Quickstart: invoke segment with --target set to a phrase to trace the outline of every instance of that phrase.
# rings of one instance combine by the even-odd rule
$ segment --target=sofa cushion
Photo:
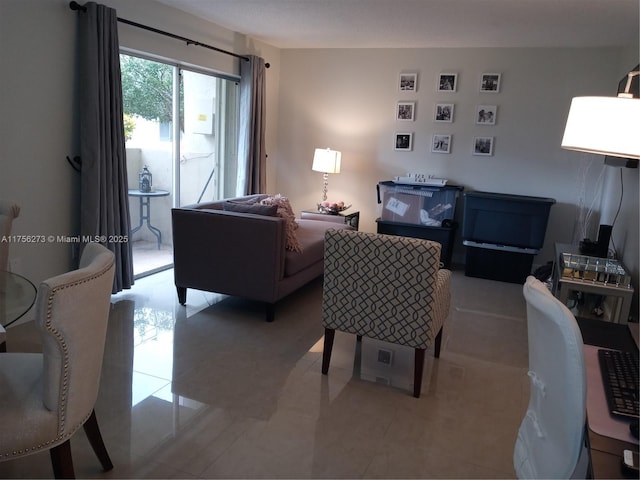
[[[296,230],[298,227],[293,210],[287,197],[278,194],[274,196],[265,198],[260,201],[260,204],[265,205],[273,205],[277,206],[277,215],[285,219],[286,221],[286,250],[296,252],[302,252],[302,247],[296,235]]]
[[[236,202],[232,201],[228,201],[223,204],[223,210],[235,212],[240,213],[247,213],[270,216],[277,216],[277,205],[264,205],[257,203]]]
[[[285,254],[285,276],[287,277],[295,274],[317,262],[322,262],[324,255],[324,238],[326,230],[331,229],[351,229],[349,225],[315,220],[295,219],[299,227],[296,231],[297,236],[302,249],[302,253],[287,251]]]

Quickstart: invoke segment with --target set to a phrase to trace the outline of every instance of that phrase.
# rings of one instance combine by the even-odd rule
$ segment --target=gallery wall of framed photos
[[[379,205],[372,198],[372,184],[409,173],[422,173],[445,179],[468,190],[490,191],[556,198],[558,204],[570,204],[577,178],[583,179],[584,163],[560,146],[571,98],[579,94],[609,95],[629,68],[637,64],[631,50],[625,57],[616,49],[435,48],[431,49],[328,49],[324,50],[288,49],[282,51],[277,125],[278,143],[270,157],[277,168],[278,190],[283,190],[300,205],[313,204],[317,175],[309,168],[313,152],[320,145],[343,151],[341,174],[331,177],[331,194],[357,206],[361,215],[361,228],[375,231]],[[454,91],[439,91],[440,74],[455,74]],[[551,224],[549,232],[564,239],[566,223]],[[599,173],[594,168],[588,172],[589,181],[596,181]],[[403,135],[396,151],[396,133]],[[554,255],[552,243],[544,255]],[[477,143],[478,155],[472,155]]]
[[[425,136],[430,138],[430,152],[436,154],[452,154],[453,124],[457,122],[464,122],[478,126],[471,137],[457,140],[469,145],[468,153],[474,156],[490,156],[494,154],[495,137],[488,127],[497,125],[498,113],[497,98],[489,95],[497,95],[501,92],[502,72],[481,72],[477,79],[477,102],[474,108],[473,117],[456,118],[456,104],[460,102],[456,97],[460,87],[458,71],[443,71],[434,78],[433,89],[428,88],[432,84],[427,80],[422,87],[422,96],[418,90],[419,73],[415,71],[402,71],[398,77],[398,99],[395,109],[395,119],[398,127],[393,135],[393,150],[398,151],[412,152],[414,143],[414,136]],[[422,112],[429,111],[433,112],[430,128],[417,130],[410,122],[415,122],[418,104],[430,103],[432,105],[422,106]]]

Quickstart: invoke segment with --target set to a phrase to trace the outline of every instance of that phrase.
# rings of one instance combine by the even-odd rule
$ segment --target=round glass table
[[[24,315],[33,305],[35,301],[37,291],[35,286],[31,281],[24,277],[15,273],[6,271],[0,271],[0,325],[5,327],[10,325]]]

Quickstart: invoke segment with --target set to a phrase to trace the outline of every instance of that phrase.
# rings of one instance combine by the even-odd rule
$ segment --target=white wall
[[[14,222],[14,233],[28,235],[69,235],[78,232],[78,175],[67,163],[64,157],[75,155],[72,148],[75,18],[65,1],[24,1],[10,0],[0,2],[0,113],[0,196],[16,201],[21,207],[20,217]],[[20,260],[16,270],[37,281],[50,275],[63,272],[70,266],[71,248],[60,243],[46,241],[38,244],[20,243],[11,246],[10,258]]]
[[[622,49],[515,49],[397,49],[283,50],[281,70],[277,184],[277,191],[289,196],[296,211],[311,207],[320,199],[323,175],[310,171],[314,147],[328,147],[342,151],[342,173],[329,176],[329,199],[343,200],[361,212],[361,230],[375,231],[380,208],[376,201],[376,183],[409,172],[420,172],[446,178],[466,189],[554,198],[557,203],[552,207],[544,248],[534,261],[539,265],[552,260],[554,242],[572,242],[578,199],[585,195],[587,204],[591,204],[602,167],[602,158],[563,150],[560,145],[571,97],[589,94],[614,95],[619,79],[634,65]],[[629,213],[629,224],[620,226],[618,235],[625,238],[625,250],[635,268],[635,281],[637,286],[638,229],[637,206],[637,170],[624,172],[628,178],[626,188],[636,192],[635,217]],[[484,103],[499,106],[496,126],[475,125],[475,106]],[[495,137],[494,156],[487,157],[471,155],[473,137],[487,134]],[[500,94],[487,94],[478,92],[482,72],[501,72],[502,80]],[[447,101],[455,104],[454,123],[433,123],[433,104]],[[430,140],[433,133],[453,134],[451,153],[447,155],[430,153]],[[399,100],[416,101],[416,120],[409,123],[395,120],[395,107]],[[439,93],[436,89],[436,77],[443,72],[458,73],[457,93]],[[393,133],[406,130],[414,132],[414,149],[410,152],[393,151]],[[414,94],[400,93],[397,86],[399,72],[418,72],[418,90]],[[459,232],[453,262],[465,260]],[[461,201],[455,216],[462,221]]]

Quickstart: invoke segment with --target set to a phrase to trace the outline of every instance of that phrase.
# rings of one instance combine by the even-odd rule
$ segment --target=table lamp
[[[313,160],[312,169],[314,171],[322,172],[324,181],[322,201],[327,201],[328,179],[328,173],[340,173],[341,159],[341,152],[332,150],[328,148],[325,149],[317,148],[316,147]]]

